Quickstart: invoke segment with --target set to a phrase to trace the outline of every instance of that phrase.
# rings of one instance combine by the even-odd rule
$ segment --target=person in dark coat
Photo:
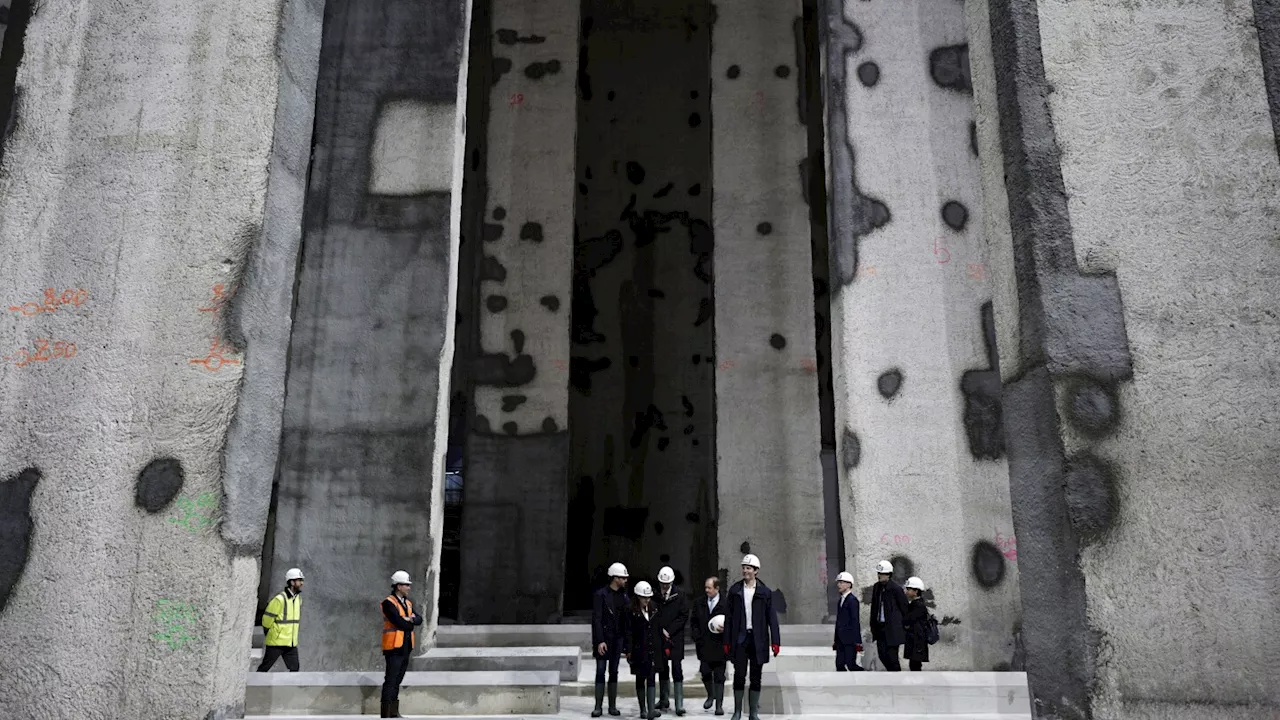
[[[929,613],[922,595],[925,586],[919,577],[911,577],[906,582],[904,590],[909,603],[904,620],[905,641],[904,648],[904,656],[909,662],[909,670],[914,671],[922,671],[922,663],[929,662],[929,651],[927,621]]]
[[[657,708],[666,710],[670,705],[668,700],[669,686],[674,680],[675,714],[682,717],[685,713],[683,705],[683,667],[685,632],[690,612],[686,596],[674,583],[675,575],[671,567],[664,567],[658,572],[659,588],[657,599],[659,618],[666,646],[665,651],[660,658],[659,677],[659,697]]]
[[[878,580],[873,587],[870,611],[871,635],[876,644],[877,654],[886,671],[900,671],[899,647],[905,643],[904,619],[907,608],[907,600],[902,587],[892,580],[893,567],[889,561],[880,561],[877,565]]]
[[[635,596],[626,615],[627,628],[625,653],[632,673],[636,678],[637,697],[640,707],[640,718],[652,720],[661,717],[662,713],[656,708],[656,696],[655,679],[665,648],[665,642],[658,613],[658,606],[653,600],[653,591],[648,582],[642,581],[635,586]]]
[[[772,591],[756,577],[760,567],[759,559],[754,554],[746,554],[741,562],[743,579],[729,589],[726,612],[725,639],[725,651],[734,664],[734,709],[733,720],[741,720],[741,702],[748,676],[750,680],[750,720],[758,720],[762,665],[769,662],[769,648],[775,657],[780,651],[780,637],[777,616],[773,604]]]
[[[592,627],[592,654],[596,661],[595,690],[595,702],[591,717],[600,717],[603,713],[602,705],[606,687],[606,668],[608,672],[607,685],[609,702],[608,711],[611,716],[621,715],[616,706],[619,662],[625,651],[626,640],[625,623],[630,599],[625,589],[628,578],[627,568],[620,563],[613,563],[609,568],[610,584],[597,590],[593,596]]]
[[[414,631],[425,619],[415,611],[412,601],[407,597],[412,585],[410,577],[406,571],[396,571],[391,577],[393,585],[391,594],[380,603],[383,626],[381,642],[385,663],[384,681],[381,692],[381,718],[400,718],[398,697],[401,683],[408,667],[415,644]]]
[[[725,604],[719,590],[719,577],[711,576],[704,583],[705,598],[693,602],[691,633],[697,657],[700,661],[700,674],[708,696],[702,707],[709,710],[714,703],[716,715],[724,715],[723,705],[726,662],[723,639]],[[719,618],[718,622],[713,624],[713,618]]]
[[[862,651],[859,600],[853,592],[853,576],[847,572],[840,572],[837,578],[837,585],[840,595],[836,616],[833,648],[836,652],[836,671],[859,671],[863,669],[857,662],[857,653]]]

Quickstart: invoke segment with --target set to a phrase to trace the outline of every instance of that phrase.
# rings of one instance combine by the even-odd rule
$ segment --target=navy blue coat
[[[860,623],[860,604],[855,592],[850,592],[840,603],[836,614],[834,640],[834,645],[856,645],[862,643],[862,633]]]
[[[903,588],[890,579],[884,583],[877,582],[873,585],[870,621],[872,635],[876,642],[891,646],[902,646],[905,641],[904,619],[907,611],[907,600]],[[880,607],[882,603],[884,607],[884,623],[879,622]]]
[[[630,597],[626,590],[615,591],[607,586],[595,591],[593,595],[592,628],[592,654],[596,657],[598,645],[602,642],[608,644],[608,654],[612,656],[622,653],[626,641],[625,618],[630,602]]]
[[[643,615],[630,608],[626,612],[627,641],[623,651],[628,654],[628,663],[633,675],[643,677],[651,677],[658,672],[665,647],[661,623],[658,613],[658,607],[656,603],[651,605],[650,617],[646,619]]]
[[[714,662],[721,663],[726,662],[723,646],[726,642],[724,633],[712,633],[707,626],[712,617],[725,615],[726,600],[722,593],[713,611],[708,609],[708,600],[704,595],[693,602],[693,621],[691,627],[692,635],[698,659],[707,662]]]
[[[760,665],[770,661],[770,645],[781,645],[778,620],[773,605],[772,591],[762,582],[757,580],[751,611],[755,656]],[[743,581],[739,581],[729,588],[727,600],[725,634],[725,643],[730,646],[730,658],[734,657],[745,644],[747,637],[746,609],[743,591]]]

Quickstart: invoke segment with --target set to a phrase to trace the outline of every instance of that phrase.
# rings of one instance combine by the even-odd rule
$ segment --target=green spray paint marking
[[[190,533],[196,533],[210,527],[215,523],[217,511],[218,499],[214,492],[206,492],[194,497],[187,495],[181,496],[176,502],[177,514],[168,518],[169,523],[178,525]]]
[[[154,641],[162,643],[174,650],[184,647],[199,640],[198,631],[199,611],[195,605],[187,602],[165,599],[157,599],[152,619],[159,629],[152,637]]]

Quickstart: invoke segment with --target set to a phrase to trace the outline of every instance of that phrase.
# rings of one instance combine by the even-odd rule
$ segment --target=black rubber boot
[[[660,692],[656,708],[665,710],[670,707],[669,697],[670,683],[669,679],[659,679]]]
[[[644,720],[648,719],[648,711],[646,708],[646,700],[645,683],[643,679],[637,679],[636,684],[636,693],[639,706],[639,719]]]
[[[675,714],[678,716],[684,716],[686,712],[683,705],[684,696],[683,689],[683,682],[674,682],[673,692],[675,707]]]
[[[603,703],[605,692],[605,683],[595,683],[594,691],[594,706],[590,716],[597,719],[603,715]]]
[[[621,714],[617,707],[617,703],[618,683],[615,681],[607,683],[608,701],[608,712],[610,716],[618,716]]]
[[[649,720],[654,720],[661,717],[662,713],[657,709],[655,701],[656,688],[650,683],[647,688],[647,703],[650,711],[648,716]]]
[[[744,691],[735,688],[734,693],[734,711],[732,716],[732,720],[741,720],[742,714],[741,710]]]
[[[724,682],[720,682],[715,684],[715,715],[720,716],[725,715],[723,706],[725,686]]]
[[[703,684],[707,694],[707,699],[704,701],[703,706],[704,710],[710,710],[715,700],[715,687],[710,679],[704,677]]]
[[[749,720],[760,720],[759,713],[759,708],[761,691],[757,690],[753,690],[749,692]]]
[[[404,717],[400,714],[399,703],[398,699],[391,702],[391,709],[389,717],[394,718],[402,718]]]
[[[390,703],[387,701],[381,701],[381,707],[380,718],[386,718],[390,717]]]

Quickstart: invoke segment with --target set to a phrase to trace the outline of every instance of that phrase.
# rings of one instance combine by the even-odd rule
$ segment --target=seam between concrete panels
[[[1262,68],[1267,92],[1269,111],[1276,141],[1277,154],[1280,155],[1280,0],[1253,0],[1254,21],[1257,31]]]

